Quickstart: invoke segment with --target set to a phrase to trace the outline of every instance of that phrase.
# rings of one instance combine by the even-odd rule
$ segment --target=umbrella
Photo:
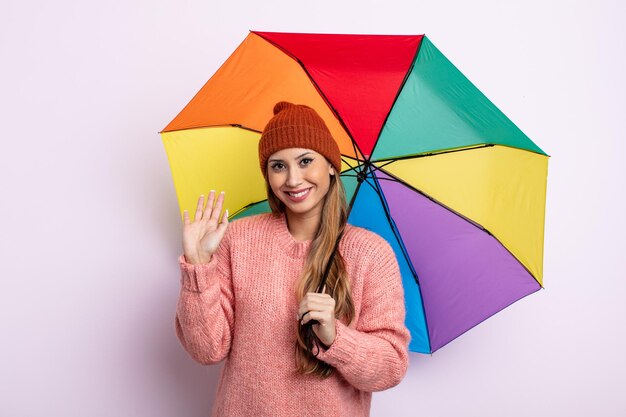
[[[251,31],[242,43],[177,116],[161,132],[171,168],[181,211],[195,206],[197,197],[209,189],[225,190],[232,218],[269,211],[262,176],[258,168],[257,145],[263,128],[272,115],[273,104],[282,100],[310,106],[325,120],[342,153],[343,169],[341,175],[351,207],[349,223],[372,230],[386,238],[395,251],[401,270],[405,294],[406,324],[412,335],[409,350],[430,354],[487,318],[520,299],[542,288],[544,219],[548,156],[497,108],[423,35],[357,35],[284,33]]]

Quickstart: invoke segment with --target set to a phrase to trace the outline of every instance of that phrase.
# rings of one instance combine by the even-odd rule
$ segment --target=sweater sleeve
[[[406,373],[408,365],[408,346],[410,339],[410,334],[404,323],[405,317],[404,294],[399,267],[393,251],[386,241],[381,252],[375,260],[370,271],[365,278],[361,312],[355,327],[348,326],[336,319],[336,338],[328,349],[320,349],[318,358],[333,366],[349,383],[359,390],[369,392],[385,390],[399,384]]]
[[[175,325],[177,336],[184,348],[194,360],[205,365],[217,363],[226,357],[229,353],[233,335],[234,319],[234,296],[230,271],[229,234],[228,230],[218,249],[209,262],[204,264],[188,264],[183,254],[178,258],[181,274],[181,287],[179,299],[177,304]]]

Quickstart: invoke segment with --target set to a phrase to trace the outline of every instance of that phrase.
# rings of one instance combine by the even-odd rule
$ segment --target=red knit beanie
[[[264,129],[258,146],[260,166],[263,175],[267,177],[267,160],[273,153],[286,148],[304,148],[313,150],[324,156],[334,167],[337,173],[341,173],[341,155],[339,149],[323,119],[317,114],[315,110],[305,105],[299,105],[281,101],[274,106],[273,112],[274,116],[267,124]]]

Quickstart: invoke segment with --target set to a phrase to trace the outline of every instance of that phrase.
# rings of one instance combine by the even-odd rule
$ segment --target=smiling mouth
[[[307,189],[295,192],[291,192],[285,191],[286,194],[293,199],[302,199],[307,196],[311,189],[312,188],[309,188]]]

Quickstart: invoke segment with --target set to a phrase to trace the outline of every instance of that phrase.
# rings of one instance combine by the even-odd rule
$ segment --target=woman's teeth
[[[296,193],[294,193],[288,192],[289,195],[293,197],[298,198],[304,196],[307,192],[308,194],[309,189]]]

